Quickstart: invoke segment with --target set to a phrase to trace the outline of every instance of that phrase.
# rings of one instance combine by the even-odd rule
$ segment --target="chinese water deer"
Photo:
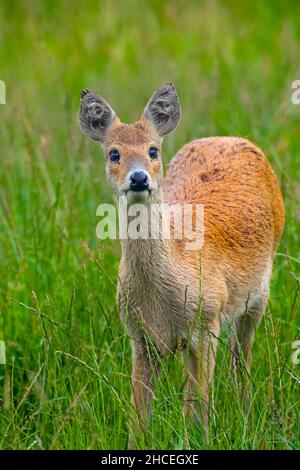
[[[153,393],[154,376],[159,373],[158,357],[165,357],[179,346],[187,353],[187,393],[183,413],[199,417],[198,402],[206,426],[208,419],[207,407],[209,396],[209,388],[213,378],[216,351],[221,325],[229,321],[234,325],[231,346],[236,361],[241,364],[242,356],[248,372],[250,370],[251,350],[255,329],[263,314],[267,303],[273,259],[284,225],[284,206],[276,176],[261,150],[245,138],[227,137],[214,137],[197,139],[185,145],[171,161],[167,175],[163,181],[162,139],[178,125],[180,118],[180,107],[174,85],[166,84],[155,91],[144,110],[141,119],[133,124],[123,124],[105,100],[94,93],[84,90],[81,95],[80,126],[87,136],[101,143],[105,152],[107,177],[117,197],[126,195],[130,204],[139,201],[145,205],[166,203],[171,204],[204,204],[204,244],[199,250],[187,249],[184,238],[122,239],[122,257],[119,270],[118,295],[121,313],[131,340],[132,348],[132,402],[139,416],[138,427],[146,422]],[[149,337],[157,354],[150,354],[147,346]]]

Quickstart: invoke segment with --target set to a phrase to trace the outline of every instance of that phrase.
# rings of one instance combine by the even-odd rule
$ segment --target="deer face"
[[[155,199],[160,187],[162,179],[162,170],[161,149],[163,136],[172,131],[177,125],[180,119],[180,107],[175,88],[170,84],[166,84],[158,89],[153,95],[147,105],[140,120],[133,124],[123,124],[105,100],[97,95],[86,90],[82,91],[79,117],[81,130],[90,138],[100,141],[104,150],[106,161],[106,173],[113,189],[117,196],[127,196],[130,203],[139,200],[147,201]]]

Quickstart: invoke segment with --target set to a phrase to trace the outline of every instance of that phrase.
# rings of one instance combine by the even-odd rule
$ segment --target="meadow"
[[[179,353],[164,362],[161,381],[157,385],[151,422],[145,436],[135,443],[140,449],[300,449],[300,364],[292,360],[293,342],[300,339],[300,166],[299,162],[300,106],[292,103],[292,83],[300,77],[300,8],[296,2],[264,1],[140,1],[3,0],[0,5],[0,79],[6,83],[6,104],[0,104],[0,339],[6,346],[6,364],[0,364],[0,449],[123,449],[127,447],[130,407],[130,344],[119,316],[115,295],[120,246],[118,241],[96,239],[96,210],[99,203],[115,201],[106,182],[104,160],[100,146],[84,137],[78,127],[78,112],[81,89],[88,87],[106,98],[125,122],[137,120],[153,90],[166,81],[173,81],[177,88],[182,108],[182,120],[178,129],[164,140],[165,168],[177,149],[194,138],[216,135],[233,135],[247,137],[261,147],[278,175],[286,205],[287,219],[284,235],[276,257],[267,312],[258,329],[254,346],[251,385],[251,405],[248,415],[244,414],[241,399],[230,372],[230,357],[226,333],[221,337],[218,352],[209,442],[205,442],[202,431],[183,418],[181,411],[185,379],[182,359]]]

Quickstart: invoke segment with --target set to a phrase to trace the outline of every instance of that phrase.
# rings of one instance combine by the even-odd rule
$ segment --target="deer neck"
[[[142,278],[154,276],[160,271],[170,270],[171,258],[171,254],[174,249],[174,241],[171,237],[165,238],[162,233],[163,221],[164,216],[162,207],[163,201],[162,191],[156,199],[144,205],[145,209],[140,219],[143,226],[140,238],[134,239],[128,235],[128,238],[122,240],[122,260],[127,270],[132,276]],[[142,231],[144,227],[148,227],[147,237],[145,239],[145,231]],[[128,221],[128,230],[130,233],[130,225],[131,221]]]

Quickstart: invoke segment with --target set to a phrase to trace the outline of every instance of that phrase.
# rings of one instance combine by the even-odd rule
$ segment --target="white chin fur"
[[[150,197],[150,193],[149,190],[140,191],[138,192],[130,190],[128,190],[126,195],[128,200],[128,203],[136,203],[143,202],[147,201]]]

